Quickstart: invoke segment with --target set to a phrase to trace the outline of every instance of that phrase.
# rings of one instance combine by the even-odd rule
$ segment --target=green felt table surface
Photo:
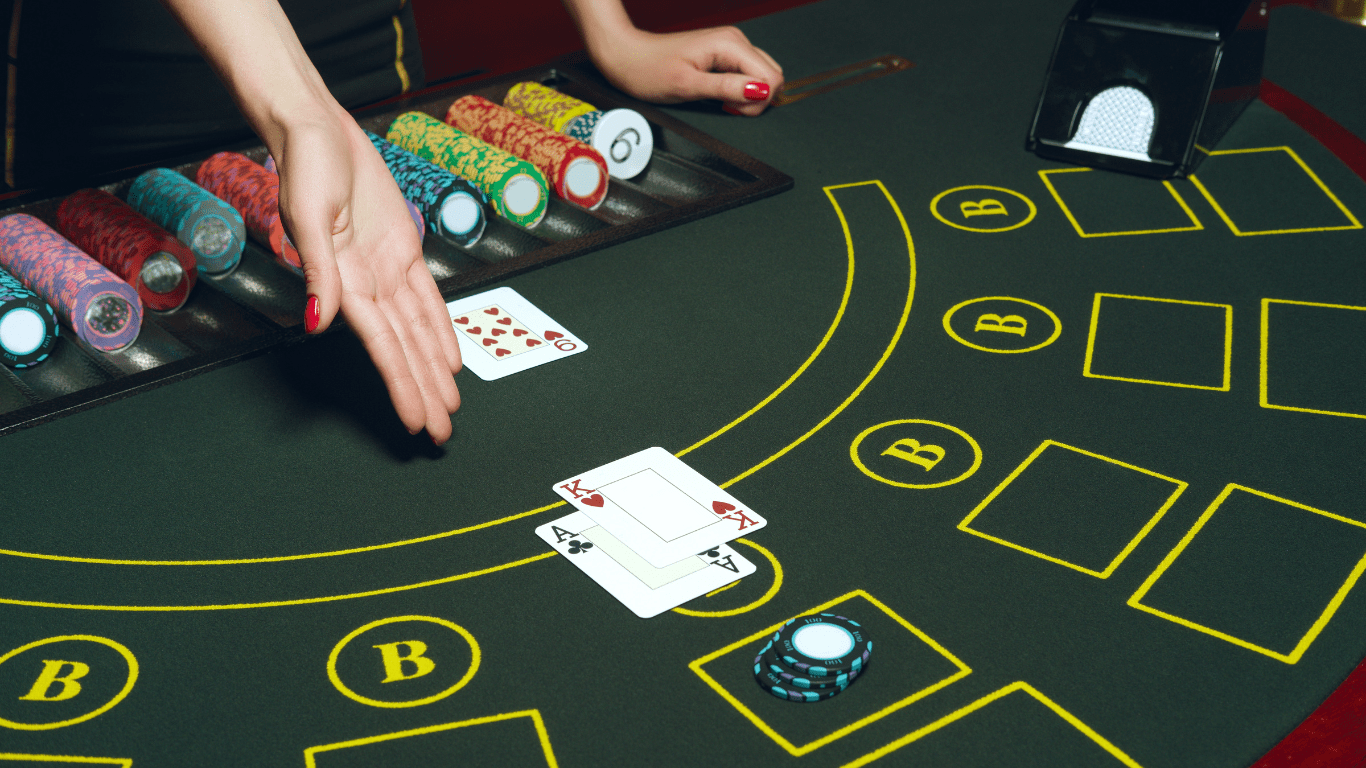
[[[151,766],[432,765],[1053,765],[1248,766],[1314,709],[1366,653],[1366,595],[1354,586],[1366,556],[1363,231],[1366,185],[1324,147],[1266,104],[1254,103],[1189,180],[1161,182],[1072,169],[1027,154],[1023,139],[1066,2],[824,0],[742,25],[795,78],[888,53],[910,58],[912,69],[788,105],[750,121],[681,106],[673,114],[796,178],[793,191],[505,281],[589,344],[588,352],[489,383],[462,372],[454,438],[440,450],[402,431],[358,343],[336,333],[2,438],[6,480],[0,527],[0,764],[64,755]],[[737,586],[641,621],[536,537],[532,529],[570,511],[550,490],[555,481],[658,444],[767,517],[768,526],[735,547],[759,568]],[[876,644],[869,670],[844,694],[812,706],[778,701],[756,686],[749,668],[766,630],[818,607],[864,621]],[[1364,31],[1293,7],[1272,13],[1266,75],[1360,135]],[[386,683],[385,652],[410,660]],[[962,214],[992,199],[1007,213]]]

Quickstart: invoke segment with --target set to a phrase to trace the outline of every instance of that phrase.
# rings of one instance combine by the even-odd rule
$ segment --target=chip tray
[[[424,258],[446,300],[519,273],[629,240],[785,191],[793,186],[792,178],[645,104],[629,99],[606,85],[581,53],[545,66],[473,84],[431,88],[356,114],[360,126],[383,135],[391,119],[404,112],[418,109],[441,119],[452,100],[471,92],[499,103],[513,83],[534,79],[605,110],[624,107],[638,111],[649,121],[654,135],[654,154],[645,172],[631,180],[612,179],[606,201],[592,212],[553,197],[543,222],[528,230],[491,215],[483,238],[465,250],[429,234],[424,241]],[[225,277],[201,275],[185,306],[168,313],[146,312],[137,342],[116,353],[101,353],[82,343],[65,326],[48,360],[29,369],[16,370],[0,367],[0,436],[308,339],[302,327],[306,297],[302,278],[276,264],[270,252],[249,241],[239,266]],[[65,195],[48,192],[22,195],[0,214],[28,213],[54,225],[56,209]],[[135,177],[150,165],[121,171],[117,177],[86,180],[122,198]],[[193,179],[195,168],[211,151],[169,166]],[[265,147],[258,144],[231,148],[264,163]]]

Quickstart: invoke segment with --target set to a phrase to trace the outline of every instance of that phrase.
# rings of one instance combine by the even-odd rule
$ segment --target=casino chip
[[[790,684],[777,673],[770,670],[763,670],[755,677],[763,688],[771,694],[784,700],[808,703],[821,701],[831,698],[845,690],[847,685],[839,685],[828,688],[814,690],[801,688]]]
[[[826,677],[810,677],[783,663],[770,640],[755,658],[755,676],[759,677],[765,672],[775,673],[782,680],[779,684],[785,687],[793,687],[805,690],[821,691],[826,689],[847,687],[863,670]]]
[[[826,613],[793,618],[775,633],[772,639],[775,651],[783,663],[808,678],[831,678],[860,671],[869,660],[873,645],[867,631],[858,623],[845,617]]]
[[[785,700],[801,702],[817,702],[833,697],[846,689],[866,668],[871,655],[872,643],[863,627],[850,619],[833,614],[818,614],[794,619],[788,622],[759,650],[754,659],[753,669],[757,682],[769,693]]]

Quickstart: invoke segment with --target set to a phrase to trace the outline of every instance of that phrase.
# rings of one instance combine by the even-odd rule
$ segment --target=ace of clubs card
[[[555,484],[554,491],[656,568],[663,568],[718,545],[758,530],[766,525],[766,520],[664,449],[655,446]]]
[[[755,572],[756,566],[726,545],[718,545],[664,568],[654,568],[621,542],[579,511],[536,528],[536,534],[641,618],[650,618]]]
[[[503,287],[448,302],[448,311],[459,342],[463,365],[485,381],[493,380],[584,351],[588,346],[511,288]]]

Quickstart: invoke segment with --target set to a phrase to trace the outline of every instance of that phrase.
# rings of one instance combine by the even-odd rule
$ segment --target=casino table
[[[795,79],[893,53],[915,66],[739,120],[704,104],[672,107],[668,113],[794,177],[790,191],[502,280],[590,344],[587,352],[488,383],[462,371],[454,437],[441,449],[402,430],[360,345],[346,332],[319,337],[1,437],[5,478],[0,546],[0,764],[73,763],[149,766],[551,765],[957,765],[1250,766],[1309,718],[1314,732],[1276,766],[1360,764],[1359,708],[1352,672],[1366,655],[1366,470],[1366,291],[1362,141],[1366,133],[1366,31],[1295,6],[1271,11],[1264,91],[1189,177],[1165,182],[1052,163],[1025,151],[1024,138],[1066,2],[823,0],[741,24]],[[667,449],[768,519],[767,527],[733,544],[758,572],[657,618],[640,620],[532,533],[570,510],[551,490],[556,482],[654,445]],[[788,618],[824,610],[859,620],[876,643],[866,672],[839,696],[813,704],[780,701],[755,684],[751,662],[763,639]],[[1315,710],[1326,701],[1349,701],[1338,721]]]

